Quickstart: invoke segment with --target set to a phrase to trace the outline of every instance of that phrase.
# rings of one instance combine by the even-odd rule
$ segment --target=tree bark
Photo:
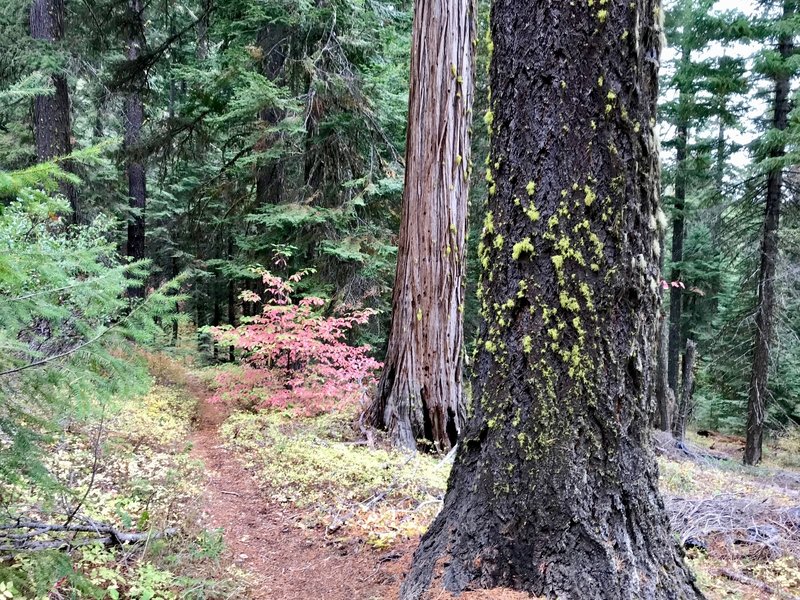
[[[286,58],[287,42],[287,33],[285,27],[275,24],[270,24],[259,33],[259,46],[263,54],[262,71],[265,77],[274,82],[280,78]],[[256,200],[258,205],[279,204],[282,198],[283,184],[283,169],[282,162],[277,160],[269,160],[258,165],[256,169]],[[277,125],[284,117],[283,111],[276,108],[272,107],[262,110],[259,116],[262,126],[265,130],[264,136],[257,146],[258,150],[264,151],[276,145],[279,141],[279,135],[269,130]]]
[[[199,62],[203,62],[208,58],[209,50],[209,40],[208,35],[210,23],[211,0],[203,0],[201,5],[202,7],[202,13],[197,23],[197,39],[196,56]]]
[[[144,118],[144,110],[140,86],[142,82],[135,82],[133,87],[126,96],[124,108],[124,142],[127,162],[126,166],[128,182],[129,204],[131,215],[128,220],[127,235],[127,254],[132,261],[142,260],[145,256],[146,171],[143,157],[139,148]],[[142,0],[128,0],[129,13],[128,18],[129,24],[127,58],[130,62],[136,61],[140,56],[144,43],[143,29],[144,25]],[[145,286],[135,286],[128,289],[128,295],[132,297],[145,297]]]
[[[33,103],[33,114],[34,136],[38,162],[45,162],[54,158],[70,155],[72,148],[71,135],[69,91],[66,77],[61,73],[55,73],[51,78],[54,90],[53,94],[35,96]],[[33,0],[29,17],[30,32],[33,39],[46,41],[54,44],[64,40],[64,0]],[[70,218],[71,222],[79,222],[77,191],[71,183],[63,181],[59,185],[60,192],[68,199],[72,212]],[[72,165],[68,162],[62,165],[68,171],[72,171]]]
[[[768,393],[768,378],[776,301],[775,286],[775,272],[779,249],[778,242],[783,173],[782,167],[774,167],[767,174],[767,188],[758,289],[758,303],[755,321],[756,326],[751,377],[749,389],[746,444],[743,462],[748,465],[758,464],[762,456],[763,431]],[[774,97],[773,128],[782,131],[787,127],[789,111],[790,79],[789,72],[785,67],[775,80]],[[780,37],[778,47],[781,58],[785,61],[795,52],[791,35],[785,34]],[[786,145],[782,142],[770,151],[769,157],[775,159],[784,157]],[[793,1],[785,0],[783,18],[790,19],[794,13]]]
[[[235,328],[236,324],[236,282],[232,275],[229,275],[227,286],[227,324]],[[228,235],[226,252],[228,261],[232,262],[234,258],[234,240],[232,235]],[[228,359],[231,363],[235,361],[235,349],[232,344],[228,349]]]
[[[656,389],[656,406],[657,410],[656,419],[656,425],[661,431],[672,432],[672,424],[675,407],[675,397],[669,385],[668,376],[668,356],[669,322],[665,315],[660,318],[661,323],[657,354]]]
[[[416,4],[413,25],[405,184],[397,266],[392,305],[392,321],[383,373],[373,402],[368,410],[367,423],[387,430],[396,446],[416,449],[418,440],[426,440],[443,452],[453,445],[466,417],[462,386],[463,342],[462,318],[465,286],[465,246],[470,164],[470,125],[473,95],[475,12],[472,0],[422,0]]]
[[[683,363],[683,375],[680,396],[673,424],[673,436],[677,441],[682,442],[685,438],[686,427],[692,410],[692,398],[694,386],[694,373],[696,357],[696,343],[692,340],[688,339],[686,343],[686,348]]]
[[[676,170],[674,186],[674,212],[672,226],[672,243],[671,260],[673,265],[670,274],[670,282],[679,282],[682,276],[680,264],[683,258],[683,250],[685,234],[685,220],[684,216],[686,193],[686,166],[688,135],[688,123],[686,117],[687,92],[681,91],[678,112],[676,155]],[[683,345],[682,330],[682,314],[683,290],[680,286],[670,285],[669,290],[670,294],[668,362],[668,377],[669,385],[675,397],[679,394],[678,382],[680,353]],[[684,48],[682,54],[681,61],[689,64],[690,56],[688,49]]]
[[[723,189],[725,171],[726,153],[726,136],[724,119],[720,113],[718,120],[718,131],[715,152],[715,167],[714,172],[715,186],[718,194],[722,195]],[[720,112],[722,113],[725,109],[725,101],[723,100]]]
[[[422,540],[400,595],[403,600],[420,599],[435,581],[451,591],[504,586],[550,598],[590,600],[701,599],[669,527],[657,484],[657,466],[650,442],[656,317],[659,303],[657,229],[659,163],[654,131],[660,42],[658,1],[648,0],[608,4],[558,1],[494,0],[492,11],[491,105],[485,120],[492,130],[488,208],[479,254],[483,268],[479,290],[482,307],[473,413],[461,438],[442,511]]]

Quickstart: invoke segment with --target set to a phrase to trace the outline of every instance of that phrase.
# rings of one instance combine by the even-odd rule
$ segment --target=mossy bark
[[[374,402],[367,411],[367,423],[387,430],[396,445],[416,449],[419,440],[426,440],[443,452],[452,446],[463,424],[465,413],[462,385],[463,309],[469,171],[471,170],[469,129],[472,111],[475,25],[473,0],[422,0],[415,5],[413,29],[405,183],[397,267],[392,306],[392,320],[384,369]]]
[[[493,182],[479,252],[484,269],[479,290],[483,315],[477,355],[474,411],[461,438],[442,511],[422,540],[401,593],[402,600],[419,599],[439,584],[452,591],[504,586],[550,598],[619,600],[686,599],[701,598],[669,527],[657,484],[657,466],[650,442],[659,279],[657,222],[659,177],[658,148],[654,133],[660,39],[658,2],[647,0],[621,3],[495,0],[492,10],[491,110],[486,119],[492,133],[488,178]]]

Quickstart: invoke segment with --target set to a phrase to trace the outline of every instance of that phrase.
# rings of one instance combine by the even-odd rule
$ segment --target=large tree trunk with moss
[[[128,217],[127,238],[127,255],[134,261],[142,260],[145,256],[146,171],[140,143],[144,118],[144,109],[141,90],[145,82],[137,80],[132,83],[132,88],[125,99],[124,112],[124,138],[128,184],[129,204],[132,214]],[[143,29],[144,25],[142,0],[128,0],[128,21],[127,58],[132,64],[140,57],[144,44]],[[128,294],[133,297],[143,297],[145,293],[144,286],[129,287]]]
[[[35,143],[38,161],[43,162],[70,154],[72,147],[71,136],[69,92],[66,78],[63,73],[56,73],[50,78],[54,88],[52,94],[35,96],[33,103],[33,119]],[[34,0],[31,6],[29,18],[30,31],[32,39],[45,41],[54,44],[62,41],[64,37],[64,0]],[[69,200],[72,211],[71,220],[75,222],[79,221],[77,194],[74,186],[68,182],[60,182],[59,187],[62,194]],[[71,164],[61,165],[71,171]]]
[[[778,256],[778,236],[782,190],[783,172],[781,166],[770,169],[767,178],[766,204],[760,255],[761,259],[758,286],[758,302],[752,367],[748,403],[748,414],[745,451],[743,459],[745,464],[754,465],[760,462],[762,454],[763,431],[768,393],[768,378],[776,301],[775,286],[775,273]],[[789,70],[784,68],[775,81],[774,96],[773,128],[780,131],[785,130],[788,124],[790,87]],[[780,57],[785,61],[795,52],[791,36],[783,35],[779,42]],[[771,159],[779,159],[785,155],[784,142],[778,142],[768,155]],[[784,19],[790,18],[794,12],[792,2],[787,0],[784,4]]]
[[[427,440],[442,452],[453,445],[466,417],[462,385],[462,319],[465,283],[465,246],[470,163],[470,126],[473,92],[475,22],[473,0],[422,0],[416,4],[413,29],[405,183],[397,267],[392,306],[392,321],[383,375],[366,419],[370,424],[387,430],[396,446],[416,448],[419,440]]]
[[[483,267],[479,289],[483,313],[476,363],[474,411],[460,441],[442,511],[422,540],[401,593],[402,600],[421,599],[427,590],[442,585],[450,591],[504,586],[551,598],[590,600],[701,598],[670,530],[657,483],[658,471],[650,440],[659,271],[657,222],[659,173],[657,144],[654,135],[659,50],[658,3],[652,0],[619,3],[495,0],[492,10],[491,105],[486,120],[492,131],[489,180],[493,180],[479,253]]]

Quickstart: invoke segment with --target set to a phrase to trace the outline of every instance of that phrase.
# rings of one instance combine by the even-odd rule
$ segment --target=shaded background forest
[[[45,33],[37,36],[27,0],[8,0],[0,9],[0,91],[0,167],[7,173],[19,173],[56,156],[73,156],[39,172],[27,172],[34,183],[55,174],[59,189],[76,210],[67,219],[98,228],[100,237],[148,270],[130,295],[149,293],[176,277],[182,320],[164,321],[162,335],[171,343],[196,340],[210,360],[234,359],[197,328],[232,323],[261,311],[256,303],[240,300],[241,291],[263,292],[259,265],[285,276],[309,268],[297,291],[329,299],[329,311],[338,306],[375,308],[380,317],[354,329],[351,341],[373,344],[375,357],[381,360],[386,341],[401,203],[412,4],[403,2],[201,0],[195,1],[39,0]],[[664,314],[670,328],[664,348],[669,384],[679,394],[680,354],[689,338],[697,343],[698,366],[692,405],[695,426],[742,433],[746,419],[755,326],[760,247],[766,191],[764,172],[776,164],[771,148],[785,146],[776,311],[769,383],[768,428],[777,431],[800,419],[800,253],[794,163],[798,124],[793,101],[785,132],[771,130],[774,77],[786,70],[793,85],[796,66],[779,58],[774,29],[763,25],[780,14],[781,6],[753,5],[746,14],[720,10],[710,0],[680,0],[666,6],[667,51],[662,58],[661,133],[664,207],[669,225],[664,245]],[[473,141],[475,161],[486,155],[487,142],[482,121],[486,100],[486,42],[478,43],[478,74]],[[482,168],[473,169],[470,243],[477,241],[486,189]],[[474,294],[467,295],[465,339],[470,342],[478,319]],[[35,126],[43,120],[62,124],[44,147]],[[22,184],[6,174],[0,191],[7,206]],[[479,6],[479,40],[487,25],[488,5]],[[796,16],[780,22],[785,31],[797,31]],[[468,270],[474,288],[476,269]]]

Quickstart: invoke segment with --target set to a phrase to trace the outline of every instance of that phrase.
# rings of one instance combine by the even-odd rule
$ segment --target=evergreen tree
[[[766,29],[768,43],[777,40],[777,49],[770,48],[763,53],[760,65],[760,72],[773,80],[773,93],[771,126],[759,144],[759,159],[766,178],[766,190],[760,252],[760,266],[758,280],[758,297],[756,314],[752,366],[748,403],[747,438],[743,463],[750,465],[759,464],[762,454],[763,432],[768,394],[768,381],[776,315],[776,269],[779,253],[779,230],[781,206],[784,196],[784,186],[783,182],[787,148],[786,133],[790,111],[791,80],[797,73],[797,67],[792,60],[795,53],[794,39],[797,33],[797,26],[794,22],[797,11],[796,0],[782,0],[781,13]]]

